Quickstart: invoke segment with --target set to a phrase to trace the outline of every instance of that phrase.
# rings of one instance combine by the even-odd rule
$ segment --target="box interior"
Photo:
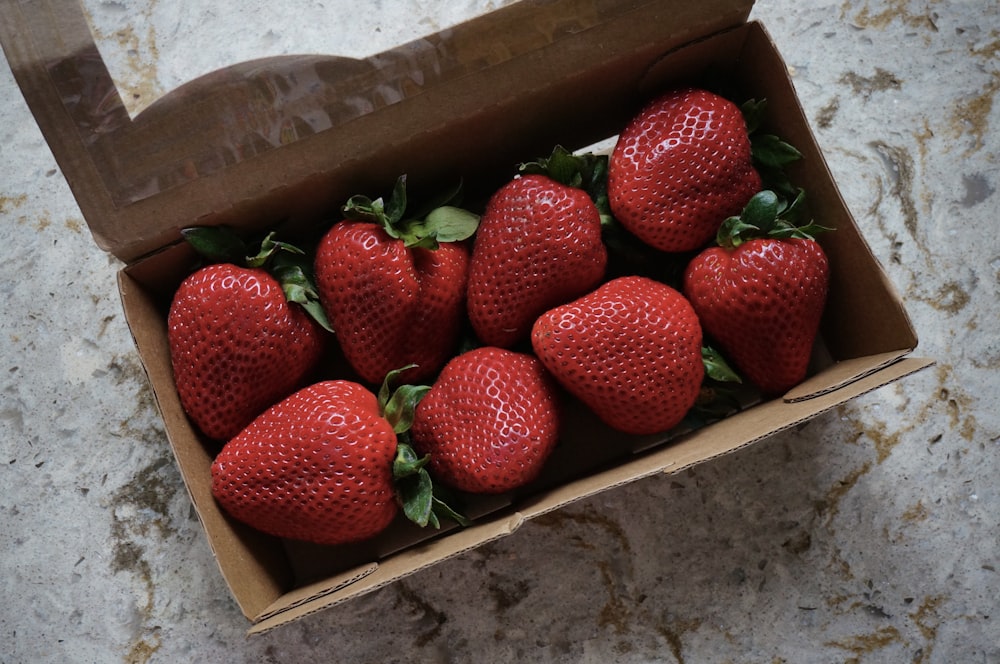
[[[633,2],[562,0],[548,3],[518,2],[490,15],[364,61],[305,56],[242,64],[179,89],[129,122],[112,102],[99,118],[111,139],[81,130],[81,106],[67,107],[68,94],[87,87],[87,70],[102,63],[74,17],[50,24],[65,8],[42,2],[50,17],[3,5],[4,16],[32,29],[36,42],[1,33],[12,64],[44,60],[47,78],[29,67],[15,72],[99,243],[129,263],[117,278],[123,306],[188,491],[234,598],[259,632],[349,598],[516,530],[525,520],[593,494],[653,474],[676,471],[725,454],[926,366],[927,360],[903,359],[918,343],[902,304],[870,251],[839,194],[804,117],[782,59],[760,23],[746,23],[748,2],[689,3],[676,0]],[[289,240],[314,241],[335,218],[337,206],[353,193],[384,194],[402,172],[416,191],[449,186],[461,177],[466,185],[466,204],[473,209],[515,172],[516,163],[547,154],[556,143],[575,150],[612,137],[647,98],[669,86],[710,82],[723,84],[737,99],[768,98],[767,127],[800,148],[805,158],[790,169],[792,180],[806,187],[815,221],[837,230],[820,238],[833,267],[829,300],[809,379],[783,398],[761,403],[754,393],[741,394],[741,411],[717,422],[689,421],[663,436],[630,437],[614,432],[569,398],[562,441],[538,481],[509,496],[470,498],[463,511],[477,519],[472,527],[421,531],[400,521],[374,540],[349,547],[322,547],[272,538],[227,518],[211,497],[209,468],[217,447],[198,436],[181,409],[171,373],[165,318],[171,292],[194,264],[191,250],[177,241],[179,227],[230,222],[246,230],[279,227]],[[247,127],[232,119],[263,92],[281,98],[282,115]],[[47,60],[38,38],[59,35],[76,56]],[[321,83],[323,115],[304,90],[280,84],[294,79]],[[324,374],[343,375],[343,362],[332,352],[323,365]],[[128,164],[139,164],[135,173],[117,180]],[[109,92],[99,86],[84,98]]]

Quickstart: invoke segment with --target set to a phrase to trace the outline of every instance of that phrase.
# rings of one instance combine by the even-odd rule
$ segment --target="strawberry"
[[[682,252],[698,250],[709,242],[725,218],[738,213],[751,197],[761,189],[761,178],[754,166],[747,126],[739,107],[722,97],[703,89],[685,88],[663,94],[642,108],[621,133],[611,155],[608,171],[608,194],[611,211],[623,227],[645,243],[661,251]]]
[[[607,251],[602,241],[601,214],[586,190],[554,179],[555,173],[549,169],[550,176],[539,172],[529,172],[506,183],[490,199],[480,222],[471,258],[468,287],[468,314],[473,330],[484,345],[510,348],[527,337],[535,319],[547,309],[575,298],[593,288],[603,279],[607,262]]]
[[[218,229],[185,229],[184,236],[209,259],[227,261],[204,266],[185,278],[174,294],[168,314],[167,331],[173,374],[182,406],[195,425],[209,438],[225,441],[235,435],[266,408],[299,388],[318,362],[325,347],[322,315],[307,277],[296,263],[279,258],[284,254],[297,252],[294,247],[265,238],[258,256],[246,257],[245,246],[227,231]],[[306,313],[308,308],[319,320]]]
[[[415,524],[440,526],[439,515],[446,515],[465,525],[466,520],[436,499],[426,469],[427,458],[418,458],[410,447],[396,437],[406,431],[412,419],[414,405],[426,391],[425,387],[403,386],[390,395],[387,384],[399,374],[391,371],[378,396],[359,383],[343,380],[325,380],[302,389],[268,409],[223,447],[211,466],[213,496],[228,514],[252,527],[275,536],[331,545],[363,541],[380,533],[392,523],[401,508]]]
[[[531,355],[493,347],[480,347],[462,354],[449,361],[432,387],[416,408],[411,434],[414,449],[430,457],[428,471],[435,479],[456,489],[472,493],[502,493],[521,487],[536,478],[557,442],[559,426],[555,385],[538,360]]]
[[[693,308],[678,291],[660,282],[637,276],[625,276],[610,280],[589,294],[544,313],[532,327],[531,342],[537,357],[555,378],[610,426],[629,434],[647,434],[665,431],[679,423],[694,404],[705,374],[701,348],[702,330]]]
[[[315,271],[320,300],[334,329],[345,358],[358,375],[369,384],[378,384],[388,372],[405,365],[415,365],[407,374],[408,381],[421,381],[435,374],[454,352],[465,318],[465,292],[469,255],[462,241],[474,232],[478,217],[450,206],[440,206],[423,218],[404,217],[406,206],[405,177],[400,177],[388,202],[354,196],[343,209],[348,218],[332,226],[321,240],[315,256]]]
[[[718,246],[707,248],[692,260],[685,272],[683,289],[700,317],[707,334],[714,338],[740,371],[767,395],[782,394],[803,380],[825,305],[829,279],[828,258],[811,234],[824,229],[815,225],[796,227],[781,218],[799,202],[787,208],[773,192],[766,190],[750,200],[740,217],[728,218],[718,234]]]

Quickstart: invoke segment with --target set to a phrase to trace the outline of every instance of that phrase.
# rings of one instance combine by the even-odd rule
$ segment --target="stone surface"
[[[353,601],[250,640],[243,635],[248,625],[227,593],[177,473],[118,302],[114,279],[118,264],[98,249],[6,66],[0,67],[0,214],[6,245],[0,272],[2,363],[0,367],[0,584],[0,662],[399,662],[1000,662],[1000,334],[1000,242],[997,238],[1000,59],[1000,5],[972,0],[855,0],[802,2],[761,0],[751,15],[766,24],[783,54],[832,171],[875,253],[902,294],[921,339],[920,353],[937,358],[938,365],[733,455],[673,476],[648,479],[576,504],[523,526],[516,534]],[[95,34],[134,113],[185,80],[227,63],[268,54],[314,51],[358,56],[504,4],[484,0],[375,2],[362,13],[349,1],[135,3],[86,0]]]

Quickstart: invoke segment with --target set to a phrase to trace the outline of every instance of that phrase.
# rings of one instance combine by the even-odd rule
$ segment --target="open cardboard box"
[[[901,302],[859,232],[834,183],[804,117],[782,59],[761,24],[748,21],[750,0],[564,0],[521,2],[361,61],[327,56],[293,56],[242,63],[190,82],[130,119],[96,47],[81,7],[60,0],[0,1],[0,36],[10,65],[99,245],[127,263],[117,278],[124,311],[159,406],[182,476],[232,594],[257,633],[366,592],[516,530],[524,521],[587,496],[658,473],[673,473],[731,452],[927,366],[931,361],[907,357],[918,342]],[[192,254],[179,240],[179,228],[202,224],[231,224],[249,231],[277,227],[290,236],[316,237],[351,193],[383,194],[403,172],[415,191],[464,178],[470,201],[480,201],[513,174],[516,162],[547,154],[556,143],[576,150],[613,137],[639,105],[657,91],[683,82],[698,83],[709,75],[727,80],[742,96],[768,99],[768,128],[801,149],[805,158],[790,172],[794,181],[807,189],[816,221],[837,230],[820,238],[832,264],[832,284],[811,378],[782,398],[758,403],[715,423],[636,439],[609,431],[580,407],[573,407],[560,446],[539,481],[520,493],[470,502],[474,526],[425,532],[400,524],[367,544],[333,549],[277,540],[235,522],[222,513],[211,496],[209,470],[214,449],[195,433],[182,411],[173,382],[165,331],[165,313],[171,293],[190,267]]]

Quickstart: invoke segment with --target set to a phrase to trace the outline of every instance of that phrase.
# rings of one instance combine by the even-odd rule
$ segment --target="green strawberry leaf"
[[[759,227],[755,225],[746,223],[741,216],[733,216],[725,219],[717,232],[716,241],[719,246],[731,249],[737,247],[747,239],[764,234],[763,230]]]
[[[806,239],[815,239],[816,234],[832,230],[811,221],[803,225],[795,225],[794,219],[803,216],[805,191],[799,189],[791,203],[770,190],[764,190],[754,195],[744,208],[740,215],[727,218],[722,223],[716,237],[716,243],[721,247],[732,249],[751,239],[767,237],[779,239],[797,238]]]
[[[405,222],[399,236],[407,247],[423,247],[435,250],[440,243],[461,241],[469,238],[476,232],[480,220],[479,216],[467,210],[455,206],[445,205],[432,210],[422,219],[413,219]]]
[[[394,385],[402,373],[417,366],[416,364],[410,364],[400,368],[390,371],[384,379],[380,387],[377,397],[378,404],[380,409],[380,413],[384,415],[385,409],[392,395]]]
[[[390,224],[394,225],[402,219],[407,207],[406,176],[405,174],[398,177],[388,200],[385,205],[385,212]]]
[[[242,264],[247,254],[247,247],[242,238],[231,228],[224,226],[204,226],[181,229],[181,235],[203,258],[216,263],[224,262],[229,263]]]
[[[388,216],[385,208],[385,204],[382,198],[372,199],[363,195],[355,195],[350,197],[342,208],[345,218],[352,220],[363,221],[377,224],[384,227]]]
[[[449,205],[445,205],[432,210],[425,218],[423,223],[425,227],[432,229],[436,235],[439,242],[450,242],[461,241],[469,238],[476,232],[480,220],[479,216],[465,209]]]
[[[388,199],[378,198],[374,200],[362,195],[353,195],[341,209],[347,219],[365,221],[379,225],[392,238],[402,240],[407,248],[419,247],[435,249],[443,242],[452,242],[464,240],[472,236],[478,227],[479,215],[449,204],[459,196],[461,183],[456,188],[446,191],[442,197],[443,203],[435,205],[427,212],[416,216],[406,217],[408,201],[406,189],[406,174],[398,178]]]
[[[760,165],[773,168],[781,168],[802,158],[801,152],[796,148],[775,135],[769,134],[751,135],[751,148],[753,157]]]
[[[430,476],[424,467],[429,459],[426,455],[420,459],[408,444],[400,443],[397,448],[397,456],[393,464],[393,469],[397,498],[407,518],[423,528],[432,522],[435,527],[440,527],[433,510],[433,483]]]
[[[767,167],[782,168],[787,165],[802,158],[801,152],[793,146],[774,134],[758,134],[763,124],[767,103],[766,99],[759,100],[750,99],[743,103],[740,107],[751,142],[751,152],[756,163]]]
[[[412,424],[417,404],[429,390],[430,386],[404,384],[398,388],[393,387],[402,373],[417,366],[416,364],[411,364],[389,372],[380,387],[377,397],[380,413],[393,427],[394,431],[398,434],[407,432]]]
[[[396,226],[403,217],[407,205],[406,184],[406,174],[398,176],[388,200],[379,197],[374,200],[364,195],[352,195],[341,209],[347,219],[371,222],[380,226],[393,237],[399,238]]]
[[[553,150],[549,157],[540,158],[535,161],[525,162],[518,166],[518,171],[522,174],[536,174],[545,175],[556,181],[568,186],[581,187],[584,180],[582,171],[585,167],[582,162],[578,163],[573,154],[558,144]]]
[[[807,213],[805,203],[806,195],[804,189],[799,188],[794,191],[794,196],[790,196],[791,202],[789,203],[787,198],[782,200],[782,208],[777,215],[782,219],[793,222],[801,218]]]
[[[460,525],[466,527],[471,525],[471,520],[451,507],[440,494],[439,485],[434,485],[432,500],[433,505],[432,510],[435,520],[442,516],[452,519]]]
[[[743,103],[740,107],[747,129],[748,134],[754,134],[761,126],[767,104],[766,99],[759,100],[753,99],[749,99]]]
[[[763,190],[753,196],[741,212],[740,219],[743,224],[759,229],[765,232],[773,225],[783,205],[776,194],[769,190]]]
[[[248,255],[244,257],[244,264],[248,267],[264,267],[271,259],[281,255],[283,252],[305,256],[305,252],[291,244],[274,240],[275,232],[271,232],[265,236],[256,255]]]
[[[707,345],[702,347],[702,355],[706,376],[714,381],[742,383],[742,379],[730,366],[722,355],[718,351]]]
[[[440,529],[440,518],[449,518],[463,526],[469,526],[471,521],[451,507],[446,501],[453,499],[445,494],[445,490],[435,484],[425,467],[430,458],[428,454],[420,458],[410,444],[402,441],[397,444],[397,454],[393,464],[393,471],[396,495],[406,517],[420,527],[432,526]]]
[[[384,416],[390,423],[397,434],[408,431],[413,422],[416,406],[426,393],[430,390],[430,386],[403,385],[396,389],[387,403],[384,410]]]
[[[792,145],[775,135],[758,133],[763,125],[767,103],[766,99],[759,100],[751,99],[744,102],[740,107],[751,143],[751,153],[754,166],[761,176],[763,188],[773,190],[783,197],[794,198],[796,189],[785,172],[786,166],[802,158],[801,152]]]
[[[393,463],[393,474],[396,479],[400,479],[418,474],[428,462],[430,458],[427,454],[420,458],[410,444],[400,441],[397,445],[397,453]]]
[[[405,481],[397,482],[396,488],[404,513],[409,520],[421,527],[425,527],[430,524],[439,529],[439,523],[433,511],[433,483],[428,473],[424,471],[409,478]]]
[[[276,258],[276,263],[272,268],[272,273],[281,285],[288,301],[299,304],[321,327],[330,332],[334,331],[327,315],[321,304],[314,281],[307,267],[294,262],[280,262]]]
[[[537,174],[544,175],[564,185],[582,189],[587,192],[596,205],[603,218],[611,215],[607,191],[607,173],[609,160],[608,156],[589,153],[577,154],[569,151],[561,145],[556,145],[549,156],[520,164],[517,171],[522,174]]]

